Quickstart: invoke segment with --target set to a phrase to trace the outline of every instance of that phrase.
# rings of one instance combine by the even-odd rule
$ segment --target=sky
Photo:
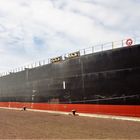
[[[65,54],[66,53],[89,47],[98,44],[105,42],[109,42],[123,39],[131,37],[140,37],[140,10],[139,12],[140,4],[140,0],[0,0],[0,73],[4,72],[36,62],[40,60],[46,60],[49,58]]]

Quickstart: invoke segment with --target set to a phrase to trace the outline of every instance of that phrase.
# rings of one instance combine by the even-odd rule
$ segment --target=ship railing
[[[103,44],[95,45],[92,46],[84,49],[82,49],[78,51],[75,51],[80,53],[75,57],[79,56],[77,57],[84,55],[85,55],[93,53],[101,52],[103,51],[110,50],[123,47],[129,47],[133,45],[140,44],[140,37],[137,37],[133,38],[129,38],[117,41],[104,43]],[[50,58],[46,60],[43,60],[36,62],[33,63],[28,65],[16,68],[0,74],[0,77],[11,74],[23,71],[26,69],[30,69],[38,67],[43,66],[52,62],[52,58]],[[72,53],[68,53],[61,56],[62,57],[61,61],[64,61],[68,59],[66,58],[72,58],[74,57],[69,57],[69,54],[73,54],[73,51]],[[53,57],[56,58],[58,57]]]
[[[140,37],[135,37],[137,38],[130,38],[122,40],[112,42],[104,43],[99,45],[95,45],[91,47],[83,49],[84,50],[80,50],[80,54],[83,55],[94,53],[98,52],[107,51],[105,50],[110,50],[123,47],[129,47],[133,45],[140,44]],[[130,46],[129,44],[130,42]]]

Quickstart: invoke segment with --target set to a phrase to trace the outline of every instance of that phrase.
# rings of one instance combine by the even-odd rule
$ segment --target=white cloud
[[[0,0],[0,52],[1,56],[0,65],[0,71],[4,71],[35,61],[39,60],[44,58],[51,57],[63,54],[67,52],[77,50],[88,47],[100,42],[111,41],[121,39],[128,36],[139,36],[140,23],[139,19],[140,15],[139,11],[140,1],[124,0],[125,1],[117,0],[76,0],[11,0]]]

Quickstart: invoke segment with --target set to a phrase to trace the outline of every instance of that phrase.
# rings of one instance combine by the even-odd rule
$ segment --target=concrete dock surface
[[[138,121],[121,120],[117,119],[101,118],[77,116],[58,114],[57,114],[42,112],[27,111],[15,110],[0,109],[0,139],[124,139],[140,139],[140,122]]]

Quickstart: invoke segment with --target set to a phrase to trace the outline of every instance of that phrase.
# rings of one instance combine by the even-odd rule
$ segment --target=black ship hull
[[[85,55],[69,59],[63,60],[59,62],[53,63],[30,69],[29,68],[17,73],[12,73],[8,75],[0,77],[0,106],[7,107],[20,107],[25,105],[33,109],[39,109],[59,111],[70,111],[73,109],[83,113],[93,113],[108,114],[119,115],[136,116],[140,116],[140,45],[135,45],[130,47],[126,47]]]

